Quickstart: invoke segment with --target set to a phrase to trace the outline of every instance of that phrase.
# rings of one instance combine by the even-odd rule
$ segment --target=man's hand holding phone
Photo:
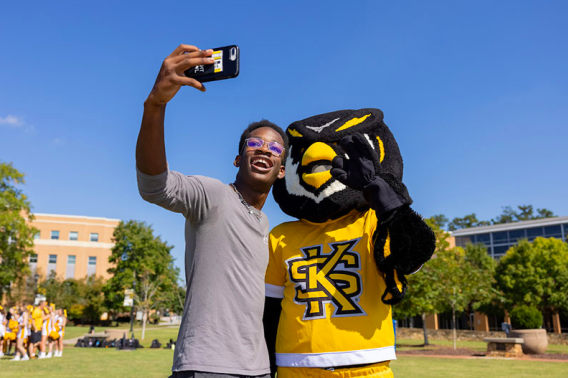
[[[182,86],[190,86],[204,92],[206,89],[204,85],[195,79],[186,76],[184,72],[196,66],[212,64],[216,61],[212,57],[213,49],[201,50],[194,46],[181,44],[164,60],[152,90],[146,101],[147,105],[151,105],[164,106],[173,98]]]

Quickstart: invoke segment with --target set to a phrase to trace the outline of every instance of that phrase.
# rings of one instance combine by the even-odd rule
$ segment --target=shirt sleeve
[[[174,212],[181,213],[193,223],[199,223],[216,207],[221,205],[223,193],[226,185],[217,180],[201,176],[186,176],[178,172],[168,170],[158,175],[148,175],[141,172],[137,169],[137,177],[139,193],[144,200]]]
[[[267,297],[278,298],[284,298],[284,292],[286,280],[286,275],[282,260],[282,252],[280,246],[280,238],[277,238],[272,232],[269,237],[269,261],[265,277],[265,294]]]

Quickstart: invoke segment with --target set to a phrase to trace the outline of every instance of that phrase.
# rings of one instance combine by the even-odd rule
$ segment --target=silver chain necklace
[[[245,206],[248,212],[256,217],[256,218],[260,223],[262,216],[262,214],[255,211],[254,211],[252,206],[246,202],[241,194],[233,183],[229,183],[232,188],[237,194],[241,203]]]

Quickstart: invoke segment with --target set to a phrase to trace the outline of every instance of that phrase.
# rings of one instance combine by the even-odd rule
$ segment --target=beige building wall
[[[40,231],[34,242],[34,253],[37,255],[30,258],[30,266],[33,272],[35,268],[44,277],[48,276],[51,271],[55,270],[57,276],[63,279],[71,278],[80,279],[92,274],[107,279],[111,277],[107,272],[110,266],[108,260],[113,246],[112,237],[114,230],[121,220],[104,218],[81,216],[46,214],[37,213],[34,220],[29,223]]]

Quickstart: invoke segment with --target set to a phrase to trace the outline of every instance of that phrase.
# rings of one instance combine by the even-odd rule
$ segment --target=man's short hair
[[[272,129],[279,133],[283,140],[285,149],[284,154],[282,157],[282,162],[284,163],[288,155],[289,149],[289,145],[288,138],[285,132],[277,125],[267,120],[263,119],[263,120],[256,122],[251,123],[243,132],[240,138],[238,154],[239,152],[239,156],[243,150],[246,138],[247,140],[251,133],[258,128],[267,127]]]

